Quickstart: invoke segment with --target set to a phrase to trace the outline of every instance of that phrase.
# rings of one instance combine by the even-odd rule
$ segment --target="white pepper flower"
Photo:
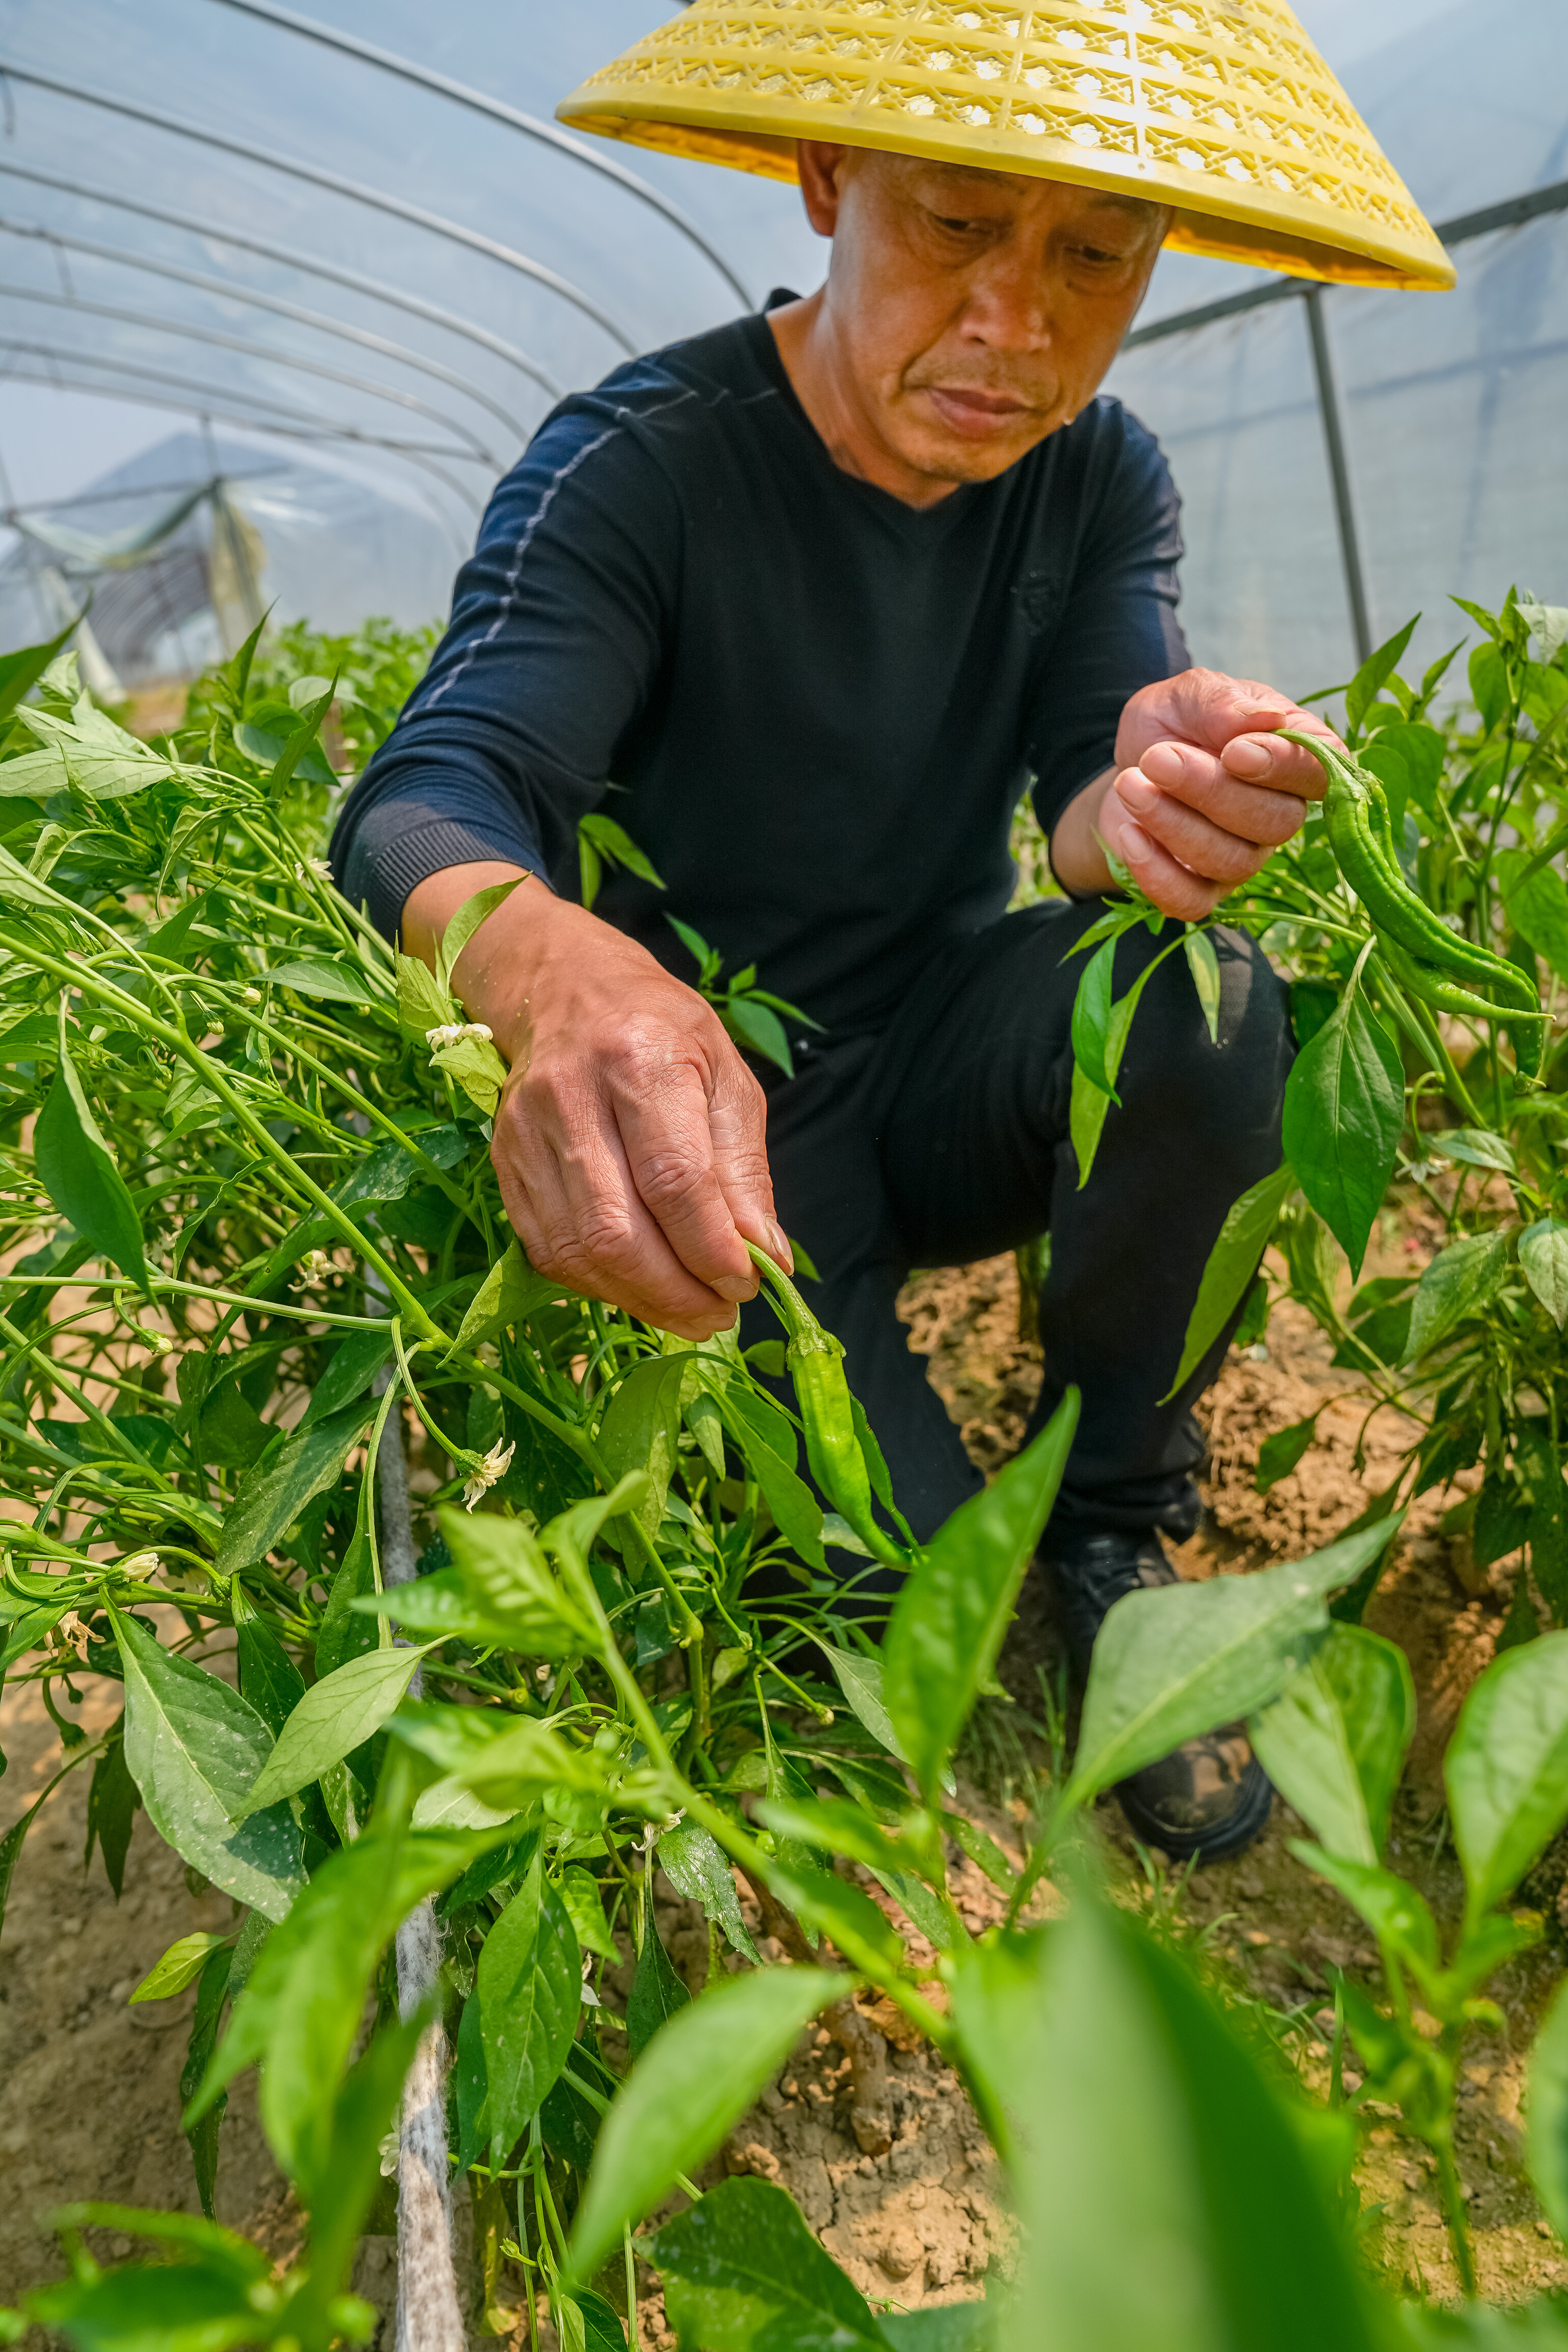
[[[465,1509],[470,1513],[488,1491],[505,1476],[515,1451],[515,1440],[502,1448],[498,1439],[486,1454],[474,1465],[466,1480],[462,1497]]]
[[[481,1023],[443,1024],[426,1032],[426,1044],[433,1052],[453,1046],[468,1039],[488,1044],[493,1042],[493,1032],[489,1025]]]
[[[326,1251],[318,1249],[307,1252],[299,1262],[300,1272],[290,1286],[297,1291],[302,1290],[321,1280],[331,1271],[331,1259]]]
[[[90,1635],[88,1627],[76,1611],[69,1611],[65,1613],[49,1634],[48,1647],[50,1654],[63,1663],[72,1654],[81,1663],[86,1664]]]
[[[256,1005],[263,1001],[262,992],[251,986],[247,986],[241,991],[242,1002]]]

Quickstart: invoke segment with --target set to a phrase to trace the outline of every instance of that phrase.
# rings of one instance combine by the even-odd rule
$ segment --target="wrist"
[[[1052,873],[1068,897],[1088,899],[1115,887],[1099,837],[1104,831],[1105,803],[1114,785],[1118,771],[1115,767],[1106,770],[1081,789],[1067,805],[1050,836],[1047,849]]]

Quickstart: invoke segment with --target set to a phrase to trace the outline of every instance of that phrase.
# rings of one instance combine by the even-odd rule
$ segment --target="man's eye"
[[[975,220],[936,215],[932,215],[938,226],[945,230],[959,234],[973,234],[984,225]]]
[[[1077,248],[1079,258],[1091,265],[1101,267],[1119,264],[1123,259],[1120,254],[1103,249],[1085,246]]]

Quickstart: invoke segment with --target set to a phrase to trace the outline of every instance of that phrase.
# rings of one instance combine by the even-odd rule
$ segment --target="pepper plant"
[[[1393,1527],[1373,1522],[1306,1562],[1121,1602],[1099,1644],[1075,1763],[1026,1853],[1005,1854],[957,1801],[951,1762],[1047,1518],[1072,1433],[1077,1401],[924,1547],[911,1542],[836,1344],[772,1268],[797,1411],[780,1406],[731,1337],[687,1347],[538,1275],[509,1232],[487,1151],[504,1069],[445,977],[494,892],[460,910],[434,971],[397,956],[334,891],[318,856],[330,787],[316,762],[334,680],[258,668],[255,641],[204,687],[190,730],[143,745],[94,707],[56,646],[0,667],[0,1031],[6,1271],[0,1277],[3,1672],[37,1684],[63,1739],[62,1773],[89,1769],[89,1843],[119,1892],[135,1811],[233,1907],[231,1926],[174,1945],[132,1998],[197,1991],[182,2094],[203,2218],[89,2206],[59,2217],[71,2273],[0,2320],[123,2351],[365,2341],[374,2315],[347,2291],[354,2245],[379,2197],[380,2151],[416,2048],[438,2026],[457,2055],[447,2086],[452,2179],[471,2200],[494,2326],[505,2263],[521,2270],[531,2331],[546,2297],[563,2346],[635,2341],[637,2259],[657,2269],[675,2327],[691,2346],[1110,2346],[1150,2336],[1150,2271],[1118,2258],[1123,2233],[1185,2247],[1180,2295],[1156,2279],[1162,2343],[1374,2346],[1404,2322],[1367,2287],[1342,2220],[1352,2134],[1263,2071],[1191,1973],[1097,1894],[1087,1811],[1097,1794],[1213,1722],[1248,1716],[1286,1759],[1304,1675],[1329,1673],[1331,1603],[1374,1570]],[[1003,2158],[1024,2230],[1019,2283],[959,2315],[874,2313],[773,2185],[736,2179],[698,2194],[697,2176],[814,2018],[863,2053],[865,1990],[888,1999],[959,2073]],[[256,2063],[268,2139],[308,2216],[304,2253],[284,2273],[212,2218],[226,2088]],[[1495,1708],[1475,1735],[1511,1866],[1568,1812],[1559,1636],[1529,1652],[1544,1745],[1501,1798],[1494,1749],[1512,1735]],[[1536,2175],[1546,2210],[1568,2227],[1568,2014],[1560,2008],[1537,2063]],[[710,1969],[696,1999],[662,1948],[650,1893],[656,1869],[710,1918]],[[390,1954],[401,1924],[433,1897],[445,1956],[439,1986],[400,2015]],[[394,1580],[384,1464],[410,1474],[423,1549],[413,1580]],[[1003,1921],[975,1938],[947,1885],[955,1853],[993,1880]],[[1479,1999],[1474,1951],[1513,1880],[1495,1856],[1453,1970]],[[95,2227],[140,2237],[161,2259],[102,2268],[81,2233]],[[1039,1926],[1035,1896],[1046,1872],[1079,1878],[1065,1924]],[[124,1699],[96,1738],[78,1719],[89,1677]],[[0,1894],[18,1865],[46,1790],[0,1843]],[[1341,1879],[1361,1851],[1299,1797]],[[1405,2114],[1436,2146],[1442,2098],[1422,2080]],[[605,1969],[634,1963],[621,2032],[610,2032]],[[744,1885],[780,1958],[765,1963],[740,1901]],[[1352,1758],[1384,1738],[1348,1711]]]
[[[1468,660],[1472,707],[1434,715],[1458,646],[1411,687],[1398,673],[1415,621],[1377,651],[1343,690],[1340,726],[1349,760],[1302,736],[1329,772],[1326,800],[1310,807],[1304,830],[1214,918],[1254,930],[1289,979],[1299,1054],[1286,1088],[1282,1165],[1235,1202],[1205,1272],[1172,1387],[1184,1381],[1240,1310],[1243,1337],[1263,1336],[1270,1286],[1258,1265],[1271,1238],[1285,1262],[1287,1293],[1310,1309],[1373,1412],[1393,1406],[1417,1424],[1393,1486],[1372,1507],[1377,1514],[1479,1468],[1444,1518],[1445,1533],[1468,1538],[1478,1573],[1528,1545],[1530,1573],[1517,1576],[1504,1642],[1530,1640],[1543,1620],[1568,1625],[1568,1428],[1561,1339],[1568,1318],[1568,1046],[1559,1024],[1568,971],[1568,613],[1510,591],[1500,612],[1462,604],[1481,634]],[[1112,998],[1114,940],[1141,919],[1170,933],[1162,952],[1184,948],[1212,1024],[1218,995],[1208,927],[1176,928],[1130,890],[1105,918],[1076,1003],[1073,1125],[1085,1181],[1138,992]],[[1384,1208],[1435,1215],[1443,1244],[1426,1268],[1361,1276]],[[1322,1407],[1263,1446],[1259,1487],[1289,1473],[1312,1443]],[[1359,1616],[1371,1583],[1342,1608]]]

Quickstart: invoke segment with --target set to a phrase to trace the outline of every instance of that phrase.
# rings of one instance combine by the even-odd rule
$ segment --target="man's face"
[[[814,142],[800,142],[801,184],[813,226],[834,240],[826,297],[842,392],[857,408],[858,424],[896,464],[935,483],[991,480],[1085,406],[1114,357],[1144,290],[1170,217],[1165,207],[1069,184]]]

